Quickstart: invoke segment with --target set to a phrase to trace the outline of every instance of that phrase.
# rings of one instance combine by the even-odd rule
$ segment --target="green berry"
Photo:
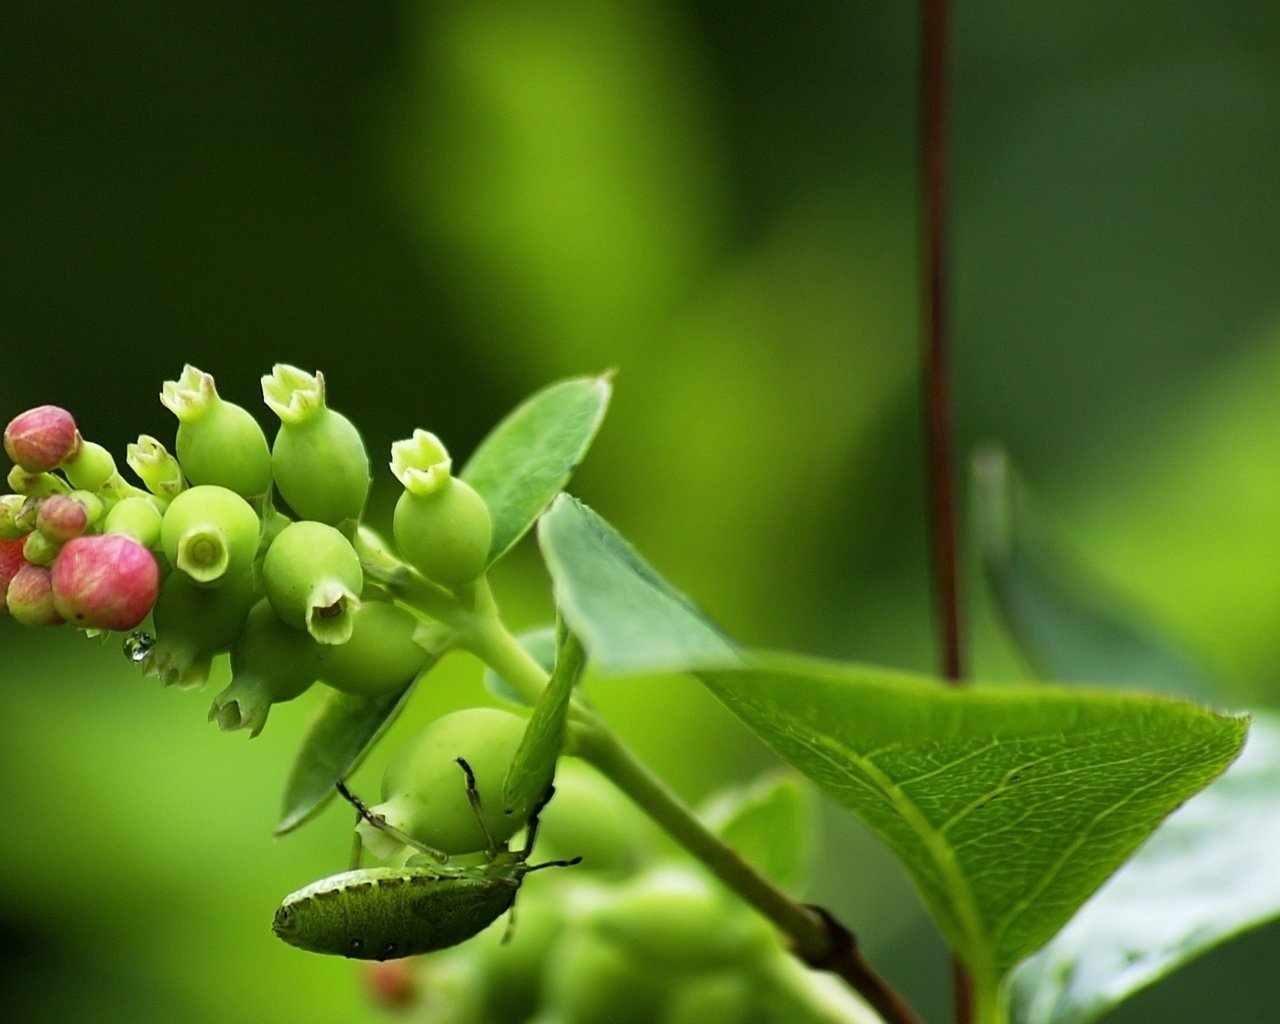
[[[277,364],[270,375],[262,378],[263,400],[282,421],[271,450],[273,475],[280,494],[298,516],[335,526],[360,519],[371,483],[368,455],[359,431],[347,418],[326,406],[324,377],[320,372],[312,375],[286,364]]]
[[[752,962],[753,958],[771,947],[772,935],[763,920],[722,891],[703,875],[684,867],[669,867],[647,871],[614,892],[612,900],[587,919],[591,926],[633,957],[671,973],[718,970]]]
[[[124,534],[132,537],[145,547],[156,549],[161,548],[162,514],[153,501],[147,498],[132,496],[118,501],[109,508],[102,522],[102,532]]]
[[[544,1006],[565,1024],[654,1024],[672,980],[588,928],[567,932],[549,956],[544,983]]]
[[[254,573],[241,573],[220,587],[199,586],[183,573],[171,572],[163,582],[152,613],[156,640],[146,657],[146,674],[157,677],[164,686],[194,687],[202,685],[207,679],[213,656],[229,649],[243,629],[249,611],[255,602]]]
[[[355,613],[360,604],[358,596],[363,587],[363,575],[358,556],[347,539],[336,528],[318,522],[302,521],[286,525],[270,544],[263,561],[263,582],[267,596],[280,619],[296,629],[305,630],[322,644],[344,644],[352,637]]]
[[[176,453],[183,472],[191,483],[223,486],[246,498],[254,498],[265,494],[271,486],[271,458],[265,434],[253,415],[241,406],[225,401],[218,395],[213,377],[187,364],[177,381],[165,382],[160,401],[175,414],[180,421],[175,440]]]
[[[403,689],[423,670],[431,659],[428,653],[413,640],[419,622],[412,614],[387,601],[363,600],[353,614],[351,638],[345,643],[334,647],[327,658],[321,674],[321,681],[333,688],[358,696],[376,696]]]
[[[161,530],[161,542],[165,555],[174,566],[200,585],[216,585],[247,570],[256,556],[261,529],[258,517],[246,500],[234,491],[218,485],[200,485],[181,492],[170,503],[164,513]]]
[[[94,442],[84,441],[74,455],[64,461],[61,467],[67,478],[75,488],[88,491],[98,491],[106,487],[117,475],[117,468],[114,460],[109,451],[101,445]]]
[[[413,437],[392,445],[391,469],[404,488],[395,508],[393,522],[394,536],[401,555],[430,580],[451,587],[471,582],[483,573],[487,563],[492,537],[491,515],[482,497],[468,484],[452,476],[450,458],[438,438],[425,430],[415,430]]]
[[[393,757],[387,767],[382,786],[383,802],[370,810],[384,818],[388,824],[427,846],[454,856],[488,849],[488,840],[469,801],[465,775],[458,762],[461,758],[471,768],[487,828],[494,843],[505,844],[525,823],[532,808],[506,808],[503,804],[503,782],[525,733],[526,721],[510,712],[475,707],[447,714],[430,723]],[[393,852],[394,842],[388,843],[388,835],[365,824],[357,827],[366,845],[381,856]]]
[[[224,731],[248,729],[252,738],[262,731],[272,705],[294,699],[307,690],[315,680],[326,649],[317,643],[306,633],[288,626],[277,617],[268,601],[261,600],[251,608],[242,628],[231,648],[232,679],[228,687],[216,696],[208,716]]]

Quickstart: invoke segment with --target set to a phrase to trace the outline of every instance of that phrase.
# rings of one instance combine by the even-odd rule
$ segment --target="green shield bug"
[[[456,945],[480,933],[512,907],[525,875],[545,867],[574,865],[582,858],[531,865],[527,863],[536,838],[538,813],[552,795],[551,789],[528,820],[525,846],[517,851],[490,848],[487,864],[464,866],[437,863],[440,854],[398,833],[396,837],[424,851],[402,867],[377,867],[349,870],[323,878],[287,896],[276,912],[272,929],[283,941],[305,950],[360,959],[385,960],[421,954]],[[351,802],[364,820],[377,828],[390,829],[339,781],[338,791]],[[474,808],[478,803],[473,774],[465,761],[460,760]]]

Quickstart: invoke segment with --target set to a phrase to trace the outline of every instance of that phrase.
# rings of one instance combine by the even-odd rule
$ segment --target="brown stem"
[[[947,134],[949,103],[950,0],[921,0],[921,63],[920,88],[921,178],[923,216],[922,249],[923,278],[922,296],[925,438],[931,548],[935,595],[936,630],[940,646],[940,668],[944,679],[959,686],[966,675],[961,641],[962,619],[960,603],[954,475],[954,419],[951,399],[949,253],[949,142]],[[971,982],[961,962],[952,957],[954,1003],[957,1024],[969,1024],[972,1010]]]
[[[810,906],[823,922],[830,940],[829,947],[821,957],[804,957],[810,967],[831,972],[845,980],[889,1024],[921,1024],[920,1019],[902,998],[864,959],[853,934],[821,907]]]

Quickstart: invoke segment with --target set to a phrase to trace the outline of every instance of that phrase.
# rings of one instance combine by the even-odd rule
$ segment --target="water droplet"
[[[125,637],[122,643],[123,652],[128,659],[135,663],[140,663],[148,658],[156,642],[155,638],[150,634],[141,630],[136,630]]]

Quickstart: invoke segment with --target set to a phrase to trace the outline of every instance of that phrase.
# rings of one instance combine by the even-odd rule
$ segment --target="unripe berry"
[[[175,567],[199,584],[216,585],[247,570],[257,554],[260,531],[260,523],[257,515],[245,499],[230,489],[215,485],[201,485],[187,489],[176,496],[165,510],[161,527],[161,543],[166,556]]]
[[[24,559],[34,565],[51,566],[55,560],[62,545],[38,531],[28,534],[25,538],[22,550]]]
[[[215,485],[227,488],[248,499],[265,494],[271,486],[271,466],[269,450],[264,432],[252,414],[241,406],[224,400],[218,395],[213,377],[188,364],[177,381],[164,382],[160,401],[180,419],[175,441],[177,458],[186,477],[194,485]]]
[[[24,494],[2,494],[0,498],[0,541],[8,541],[21,538],[31,530],[31,524],[23,521],[26,508],[29,500]]]
[[[102,521],[101,528],[103,533],[119,533],[132,537],[145,547],[156,549],[161,548],[162,514],[152,500],[132,495],[116,502],[110,508]]]
[[[672,973],[718,970],[748,963],[772,946],[772,935],[763,920],[731,899],[704,876],[684,867],[670,867],[647,871],[613,893],[613,898],[588,918],[589,925],[637,959]]]
[[[404,488],[394,510],[393,533],[401,555],[430,580],[451,587],[471,582],[482,574],[487,563],[492,537],[491,516],[482,498],[471,486],[452,475],[450,458],[438,438],[425,430],[415,430],[413,437],[392,445],[391,469]]]
[[[146,674],[158,677],[164,686],[194,687],[202,685],[207,679],[212,659],[217,654],[229,649],[241,632],[256,597],[253,572],[243,572],[218,587],[200,587],[182,572],[172,572],[165,578],[152,613],[156,640],[146,657]]]
[[[354,612],[360,603],[358,595],[363,588],[363,575],[358,557],[350,543],[337,529],[318,522],[302,521],[287,525],[273,540],[264,557],[262,573],[266,594],[277,614],[289,626],[306,631],[322,644],[344,644],[352,637]]]
[[[6,592],[6,603],[9,614],[21,624],[31,626],[56,625],[66,621],[57,609],[53,592],[51,568],[35,565],[24,560],[10,580]]]
[[[272,446],[272,468],[278,492],[299,517],[335,526],[361,518],[371,481],[368,455],[358,429],[344,416],[325,405],[325,385],[322,373],[311,375],[290,365],[276,364],[271,375],[262,377],[263,399],[282,422]]]
[[[14,463],[29,473],[36,474],[47,472],[57,467],[76,452],[80,445],[81,439],[72,414],[54,405],[44,405],[19,414],[6,427],[3,437],[5,451]]]
[[[240,632],[231,648],[232,681],[214,700],[208,716],[224,731],[248,729],[252,738],[261,732],[273,704],[292,700],[307,690],[314,681],[326,649],[305,633],[281,622],[267,601],[261,600],[251,608]]]
[[[85,629],[132,630],[145,619],[156,599],[159,587],[159,569],[151,552],[131,538],[117,533],[75,537],[63,545],[52,567],[52,586],[57,612],[73,624]]]
[[[74,454],[63,462],[61,467],[67,478],[75,488],[91,492],[103,489],[118,475],[114,458],[106,448],[94,442],[84,441]]]
[[[562,1024],[654,1024],[672,980],[588,929],[567,933],[557,945],[547,963],[544,1004]]]
[[[431,659],[427,652],[413,640],[419,622],[412,614],[387,601],[363,600],[354,613],[352,636],[345,644],[334,646],[327,657],[321,673],[321,681],[333,688],[357,696],[376,696],[403,689],[422,671]]]
[[[524,735],[526,720],[508,712],[484,708],[473,708],[447,714],[429,724],[390,760],[384,776],[382,791],[384,801],[370,811],[427,846],[454,855],[486,850],[486,838],[467,797],[466,779],[457,759],[464,759],[472,771],[488,828],[495,843],[504,844],[524,825],[532,808],[506,808],[503,804],[503,789],[507,772]],[[395,844],[386,833],[363,822],[357,829],[366,845],[380,856],[393,852]]]

